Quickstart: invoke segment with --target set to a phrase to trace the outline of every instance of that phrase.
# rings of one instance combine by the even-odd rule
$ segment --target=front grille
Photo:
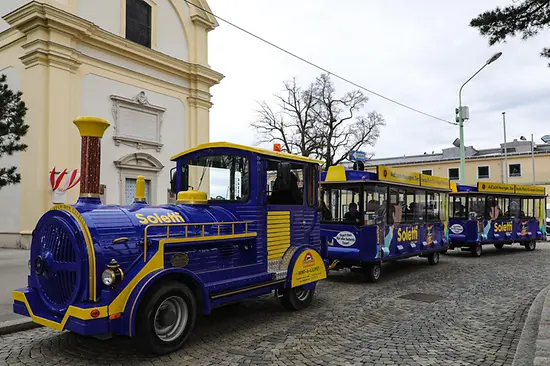
[[[40,289],[39,293],[43,301],[49,306],[51,310],[58,312],[64,312],[70,304],[74,301],[78,291],[80,277],[79,251],[76,245],[75,237],[64,220],[56,220],[52,223],[47,223],[38,230],[38,237],[34,238],[39,241],[39,255],[42,259],[44,268],[42,273],[34,273],[37,277]]]

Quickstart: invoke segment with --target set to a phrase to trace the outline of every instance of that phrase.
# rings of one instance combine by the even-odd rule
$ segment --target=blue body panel
[[[478,244],[493,243],[527,242],[534,240],[545,240],[547,234],[540,229],[538,220],[530,218],[525,219],[507,219],[485,220],[449,220],[449,239],[451,248],[464,246],[465,247],[474,246]]]

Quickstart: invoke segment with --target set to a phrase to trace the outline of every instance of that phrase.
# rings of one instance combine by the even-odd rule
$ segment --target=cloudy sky
[[[550,45],[548,30],[525,42],[517,38],[490,48],[486,39],[468,25],[471,18],[498,5],[509,5],[513,0],[466,0],[458,2],[429,0],[278,0],[208,0],[214,13],[274,43],[376,92],[423,111],[447,120],[454,121],[454,110],[458,104],[458,88],[496,52],[503,51],[503,56],[485,69],[463,89],[463,104],[470,106],[470,119],[465,126],[465,143],[478,148],[492,148],[503,141],[501,112],[506,111],[508,140],[533,133],[536,141],[550,132],[548,121],[550,114],[550,68],[545,67],[549,61],[539,56],[541,49]],[[295,77],[305,86],[322,72],[289,56],[220,21],[220,27],[211,32],[209,40],[210,65],[226,76],[222,83],[212,89],[214,107],[211,111],[211,141],[228,141],[252,145],[255,140],[254,131],[248,126],[256,117],[257,101],[273,101],[273,94],[281,90],[283,81]],[[387,123],[376,146],[372,150],[377,158],[436,151],[449,146],[458,135],[458,128],[416,113],[367,93],[370,99],[364,112],[375,110],[383,115]],[[356,88],[335,79],[336,91],[341,94]]]

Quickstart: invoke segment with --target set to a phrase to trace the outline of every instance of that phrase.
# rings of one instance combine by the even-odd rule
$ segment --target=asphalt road
[[[274,297],[250,300],[216,310],[211,316],[199,319],[194,333],[184,348],[168,356],[160,357],[144,354],[127,339],[101,340],[81,337],[68,332],[60,333],[44,328],[0,336],[0,365],[233,365],[479,365],[511,365],[529,307],[539,291],[550,283],[550,243],[539,243],[536,251],[528,252],[518,245],[498,251],[492,247],[486,247],[483,257],[475,258],[464,252],[449,252],[437,266],[429,266],[426,259],[412,259],[384,266],[380,282],[373,284],[365,283],[359,273],[335,272],[318,286],[315,300],[310,308],[300,312],[286,312]]]
[[[12,307],[13,303],[12,298],[12,290],[18,288],[25,287],[27,284],[28,268],[28,262],[30,254],[29,250],[5,249],[0,249],[0,322],[17,319],[19,316],[13,313]]]

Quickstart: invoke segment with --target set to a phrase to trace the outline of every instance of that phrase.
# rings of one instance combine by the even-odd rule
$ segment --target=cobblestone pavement
[[[42,328],[0,337],[0,365],[242,365],[348,365],[359,364],[390,365],[508,365],[512,362],[529,306],[539,291],[550,283],[550,244],[544,243],[531,253],[516,245],[500,251],[487,246],[482,257],[474,258],[465,252],[451,251],[435,266],[429,266],[426,259],[418,258],[384,265],[381,281],[376,284],[363,283],[359,273],[335,272],[319,286],[312,307],[300,312],[286,312],[274,297],[247,301],[216,310],[212,315],[199,320],[194,334],[182,351],[161,358],[142,354],[134,348],[130,340],[120,338],[107,341],[81,337],[67,332],[61,333]],[[430,302],[400,298],[412,292],[438,296]]]

